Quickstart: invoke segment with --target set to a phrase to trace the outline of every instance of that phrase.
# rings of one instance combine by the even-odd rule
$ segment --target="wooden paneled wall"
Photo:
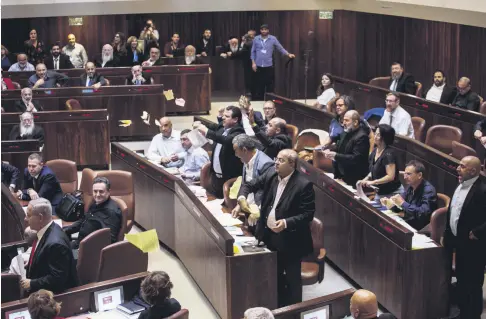
[[[327,72],[366,82],[376,76],[388,75],[390,63],[396,60],[403,62],[407,72],[414,74],[416,79],[426,86],[430,85],[433,72],[438,68],[445,71],[449,84],[454,84],[458,77],[467,76],[471,78],[475,91],[486,97],[486,29],[441,22],[340,10],[334,12],[334,20],[319,20],[317,11],[224,12],[178,13],[165,13],[122,15],[84,16],[84,26],[72,27],[68,26],[68,17],[13,19],[2,19],[2,43],[13,52],[20,52],[31,28],[36,28],[40,38],[49,43],[60,40],[65,44],[68,33],[74,33],[80,43],[86,46],[90,57],[101,51],[103,43],[109,43],[116,32],[124,32],[127,36],[139,34],[147,18],[152,18],[161,36],[161,44],[169,39],[172,32],[180,32],[184,43],[194,43],[205,28],[211,28],[217,44],[223,44],[230,35],[242,35],[250,28],[257,28],[263,23],[269,23],[271,33],[277,36],[285,48],[297,55],[297,59],[286,68],[284,60],[278,62],[276,92],[284,95],[288,87],[291,98],[302,98],[304,94],[304,50],[312,49],[307,93],[309,98],[315,97],[315,91],[322,73]]]

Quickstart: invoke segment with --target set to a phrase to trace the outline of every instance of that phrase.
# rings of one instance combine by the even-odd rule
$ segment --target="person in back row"
[[[28,58],[26,54],[22,53],[21,53],[17,55],[17,63],[12,64],[8,70],[10,72],[30,71],[34,71],[36,69],[35,68],[32,64],[28,62]]]
[[[472,111],[478,112],[480,105],[480,100],[478,94],[471,90],[471,81],[468,77],[463,77],[458,80],[457,86],[457,92],[451,104],[453,106]]]
[[[34,100],[33,101],[32,89],[28,88],[23,88],[21,91],[21,100],[15,102],[15,105],[16,111],[22,112],[22,113],[26,112],[30,112],[32,113],[44,110],[42,106],[38,101]]]
[[[145,61],[141,64],[143,67],[147,67],[154,66],[163,65],[165,64],[164,60],[160,57],[160,49],[157,47],[151,47],[149,53],[149,59]]]
[[[386,96],[386,108],[384,114],[379,123],[380,124],[387,124],[394,128],[396,134],[405,136],[409,138],[414,139],[414,130],[410,114],[406,111],[399,105],[400,101],[398,94],[394,93],[388,93]]]
[[[30,112],[25,112],[20,115],[20,124],[13,127],[9,135],[9,140],[27,140],[34,139],[39,140],[39,145],[42,147],[44,144],[44,136],[45,136],[43,128],[40,126],[35,125],[34,120],[33,114]]]
[[[391,66],[391,77],[389,83],[389,89],[392,91],[410,94],[414,95],[416,90],[415,85],[415,81],[413,76],[409,74],[404,72],[403,66],[398,62],[393,62]]]
[[[68,44],[62,48],[62,53],[70,57],[70,61],[75,68],[83,68],[88,61],[88,56],[86,51],[83,45],[76,43],[76,38],[74,34],[68,34]]]
[[[111,242],[114,243],[117,241],[119,233],[121,229],[122,217],[122,213],[118,205],[110,196],[110,191],[111,185],[109,181],[106,177],[96,177],[93,181],[93,202],[90,206],[88,211],[83,218],[68,226],[63,229],[68,236],[73,234],[79,232],[78,238],[73,240],[70,245],[74,249],[78,249],[81,241],[88,235],[97,230],[109,227],[111,236]]]
[[[180,311],[181,307],[180,303],[175,299],[171,298],[171,289],[173,288],[173,284],[170,279],[169,275],[163,271],[153,271],[141,282],[141,293],[142,297],[151,307],[145,310],[140,313],[139,319],[154,319],[167,318]]]
[[[63,69],[70,69],[74,68],[73,64],[71,62],[69,57],[65,54],[61,53],[61,47],[59,43],[54,43],[56,44],[52,45],[51,51],[51,55],[47,56],[44,60],[45,66],[46,64],[47,69],[52,69],[56,70]]]
[[[457,92],[455,87],[451,87],[447,85],[445,76],[444,72],[440,70],[435,70],[433,78],[433,85],[429,89],[425,90],[423,97],[428,100],[448,105],[451,104]]]
[[[146,155],[149,160],[155,161],[167,167],[178,167],[182,166],[183,162],[179,159],[175,161],[171,161],[174,154],[178,154],[184,152],[184,150],[181,144],[180,140],[181,132],[173,129],[171,120],[167,117],[163,117],[159,120],[160,124],[160,133],[155,136],[154,137],[151,142]]]
[[[104,45],[103,45],[101,54],[96,55],[94,61],[96,67],[102,67],[100,68],[109,67],[116,67],[120,66],[121,62],[118,56],[116,56],[115,57],[113,48],[110,44],[106,44]]]

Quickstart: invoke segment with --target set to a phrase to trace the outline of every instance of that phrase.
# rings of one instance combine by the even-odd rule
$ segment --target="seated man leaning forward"
[[[73,240],[70,245],[74,249],[78,249],[81,241],[87,236],[93,232],[100,229],[106,228],[110,228],[111,240],[112,243],[116,242],[121,228],[122,218],[122,214],[120,209],[116,202],[110,197],[110,181],[105,177],[96,177],[93,182],[93,199],[94,201],[90,206],[88,211],[83,218],[77,221],[71,225],[64,228],[65,233],[68,235],[79,232],[78,238]]]
[[[171,120],[167,117],[162,117],[160,120],[160,133],[155,136],[152,140],[146,155],[149,160],[154,161],[168,167],[180,167],[183,163],[180,159],[176,159],[172,155],[184,152],[183,148],[180,141],[180,131],[173,129]]]
[[[182,147],[184,148],[185,152],[178,154],[173,154],[171,157],[171,161],[176,162],[174,161],[183,160],[184,162],[183,166],[179,169],[182,178],[188,179],[196,181],[200,180],[200,176],[201,170],[204,165],[210,161],[209,155],[202,147],[194,148],[187,134],[192,130],[186,129],[181,132],[181,136],[180,138]]]

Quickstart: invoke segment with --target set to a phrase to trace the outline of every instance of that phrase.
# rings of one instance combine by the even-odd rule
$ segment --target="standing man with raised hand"
[[[269,34],[269,29],[267,24],[263,24],[260,28],[260,35],[256,36],[253,42],[251,53],[252,67],[253,71],[256,72],[256,83],[255,96],[252,100],[263,100],[265,92],[274,92],[274,72],[273,53],[275,48],[283,55],[287,56],[291,59],[295,58],[295,55],[287,52],[283,47],[275,36]]]

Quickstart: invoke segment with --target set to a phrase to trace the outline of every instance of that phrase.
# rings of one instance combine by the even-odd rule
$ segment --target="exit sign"
[[[319,10],[319,19],[333,19],[333,11],[325,11],[321,10],[320,12]]]

